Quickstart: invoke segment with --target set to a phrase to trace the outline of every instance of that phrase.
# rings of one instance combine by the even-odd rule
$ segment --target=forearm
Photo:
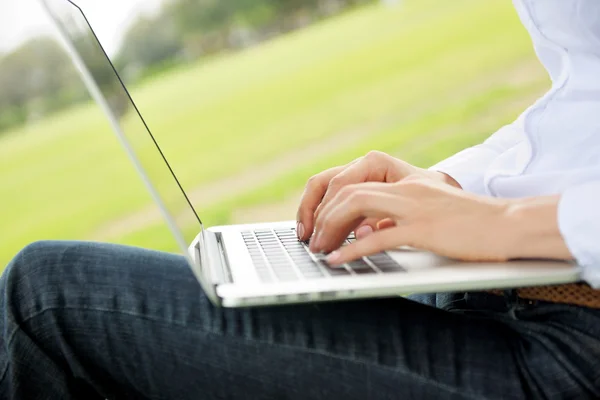
[[[501,238],[506,244],[506,250],[509,258],[541,258],[570,260],[574,258],[569,250],[560,232],[558,220],[558,211],[560,196],[556,195],[514,200],[509,201],[506,208],[500,231]]]

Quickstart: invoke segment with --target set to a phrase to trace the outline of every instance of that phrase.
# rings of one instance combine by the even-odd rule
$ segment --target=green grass
[[[366,133],[363,141],[333,149],[329,158],[289,171],[283,177],[201,211],[208,224],[228,222],[234,208],[276,201],[301,188],[307,177],[324,167],[347,161],[373,148],[392,152],[401,150],[405,144],[450,127],[455,134],[430,140],[432,146],[409,160],[426,166],[467,145],[476,143],[502,124],[511,121],[520,110],[512,105],[541,91],[544,82],[538,74],[517,87],[506,83],[506,72],[535,58],[528,38],[509,2],[502,0],[440,2],[436,0],[412,0],[395,10],[374,4],[240,53],[225,55],[154,78],[133,90],[133,95],[187,189],[233,175],[248,167],[346,130],[366,128],[376,121],[391,120],[384,130]],[[118,220],[151,203],[148,196],[95,104],[85,104],[0,136],[0,238],[0,265],[4,264],[22,245],[37,239],[86,239],[107,221]],[[165,226],[155,225],[124,237],[116,236],[110,240],[173,251]],[[132,117],[125,120],[126,131],[139,129]],[[147,152],[147,158],[157,168],[161,164]],[[480,81],[481,89],[464,89]],[[481,114],[491,116],[481,123]]]

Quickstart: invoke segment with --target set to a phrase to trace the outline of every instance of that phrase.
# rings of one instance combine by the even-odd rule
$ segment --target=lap
[[[2,310],[9,309],[19,321],[8,335],[14,341],[24,335],[45,337],[43,352],[54,358],[52,365],[65,366],[76,376],[89,382],[105,397],[188,398],[429,398],[498,398],[502,396],[518,398],[558,392],[594,395],[593,378],[580,372],[574,374],[569,360],[565,360],[564,337],[547,331],[545,321],[538,311],[538,321],[513,321],[498,314],[443,310],[403,298],[246,309],[222,309],[211,306],[182,257],[142,249],[94,243],[44,242],[29,247],[17,258],[2,277]],[[570,332],[573,337],[587,337],[584,332]],[[557,319],[567,311],[555,311]],[[544,381],[554,375],[556,383]],[[519,324],[528,324],[526,329],[519,329]],[[586,345],[594,345],[589,337]]]

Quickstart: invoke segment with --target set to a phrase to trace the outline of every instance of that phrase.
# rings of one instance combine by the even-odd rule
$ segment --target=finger
[[[368,218],[384,219],[389,217],[400,218],[402,205],[402,201],[401,197],[387,192],[379,191],[360,190],[356,191],[345,200],[334,206],[330,207],[330,211],[324,211],[322,215],[317,222],[317,236],[311,245],[311,250],[316,251],[330,251],[339,247],[345,239],[348,234],[360,223],[361,219]]]
[[[327,263],[333,266],[342,264],[367,256],[379,253],[383,251],[394,249],[403,245],[412,245],[408,235],[409,229],[402,227],[396,227],[378,231],[362,239],[348,245],[342,247],[328,255],[326,259]]]
[[[395,220],[389,218],[383,219],[371,218],[367,218],[361,222],[358,227],[354,229],[356,239],[362,238],[378,230],[385,229],[396,226]]]
[[[323,210],[315,220],[315,235],[311,241],[310,250],[314,252],[320,252],[326,249],[321,245],[328,240],[322,239],[321,234],[325,214],[329,213],[333,209],[342,203],[341,210],[350,210],[348,200],[353,199],[352,201],[356,202],[361,200],[356,198],[356,191],[366,191],[371,190],[376,194],[377,192],[388,193],[392,193],[398,190],[396,184],[389,184],[378,182],[368,182],[354,185],[348,185],[339,192],[335,199],[326,205],[321,205]],[[358,214],[348,214],[349,221],[349,228],[347,225],[342,231],[333,232],[329,231],[326,235],[332,235],[331,243],[337,243],[341,244],[342,236],[347,234],[358,227],[361,222],[368,216],[361,216]],[[380,217],[374,216],[370,219],[383,219]],[[363,192],[363,197],[369,196]],[[384,215],[385,219],[390,215]]]
[[[357,162],[347,168],[332,179],[322,200],[322,204],[325,205],[333,199],[339,192],[343,188],[349,185],[367,182],[380,182],[387,183],[396,182],[404,178],[410,174],[412,170],[411,166],[387,154],[373,150]],[[320,210],[317,210],[316,218],[318,217]]]
[[[331,179],[343,170],[347,166],[338,166],[324,171],[310,178],[302,195],[297,213],[297,233],[300,240],[307,240],[312,234],[314,227],[314,218],[315,212],[321,201],[326,191]]]
[[[326,192],[330,182],[335,176],[350,166],[360,161],[362,156],[345,165],[328,169],[310,178],[306,186],[303,194],[301,198],[299,208],[297,212],[297,231],[299,239],[306,240],[311,237],[314,227],[315,216],[321,203],[321,201]]]
[[[395,194],[400,192],[400,188],[397,184],[393,184],[377,182],[366,182],[364,183],[349,185],[342,189],[334,199],[327,204],[321,203],[320,207],[321,211],[315,219],[315,230],[320,230],[322,226],[320,225],[324,220],[323,216],[328,213],[342,203],[347,204],[348,200],[355,198],[351,201],[355,202],[361,199],[355,199],[358,192],[363,192],[364,197],[368,195],[364,192],[382,193]],[[358,228],[363,222],[370,225],[375,229],[376,227],[376,221],[378,221],[382,218],[374,217],[368,218],[366,217],[358,222],[354,228]]]
[[[370,234],[374,232],[377,228],[380,219],[376,218],[365,218],[355,229],[354,227],[354,232],[357,239],[361,238]]]
[[[392,219],[387,218],[387,219],[380,220],[377,224],[377,230],[381,230],[390,228],[396,226],[396,224],[394,220]]]
[[[317,219],[324,206],[330,202],[339,192],[343,188],[348,185],[362,183],[371,180],[376,180],[374,179],[370,179],[369,162],[366,157],[347,168],[334,177],[330,182],[326,192],[322,200],[320,208],[314,217]]]
[[[365,219],[363,220],[358,224],[356,228],[357,230],[364,227],[365,228],[371,228],[370,232],[371,232],[377,229],[377,225],[379,221],[378,219],[374,218],[368,218],[370,219]],[[317,218],[321,211],[324,206],[324,203],[321,203],[317,208],[317,209],[315,213],[315,221]]]

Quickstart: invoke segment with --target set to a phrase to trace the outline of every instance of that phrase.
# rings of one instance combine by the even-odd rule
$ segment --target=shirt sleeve
[[[450,176],[458,182],[464,190],[479,194],[485,194],[484,177],[485,172],[498,156],[521,141],[523,138],[522,129],[520,129],[521,121],[517,120],[512,124],[505,126],[492,135],[483,143],[466,149],[446,159],[431,167],[430,170],[442,172]]]
[[[600,288],[600,180],[595,180],[567,189],[561,196],[558,209],[558,219],[560,232],[567,246],[579,265],[583,266],[583,279],[596,288]]]

